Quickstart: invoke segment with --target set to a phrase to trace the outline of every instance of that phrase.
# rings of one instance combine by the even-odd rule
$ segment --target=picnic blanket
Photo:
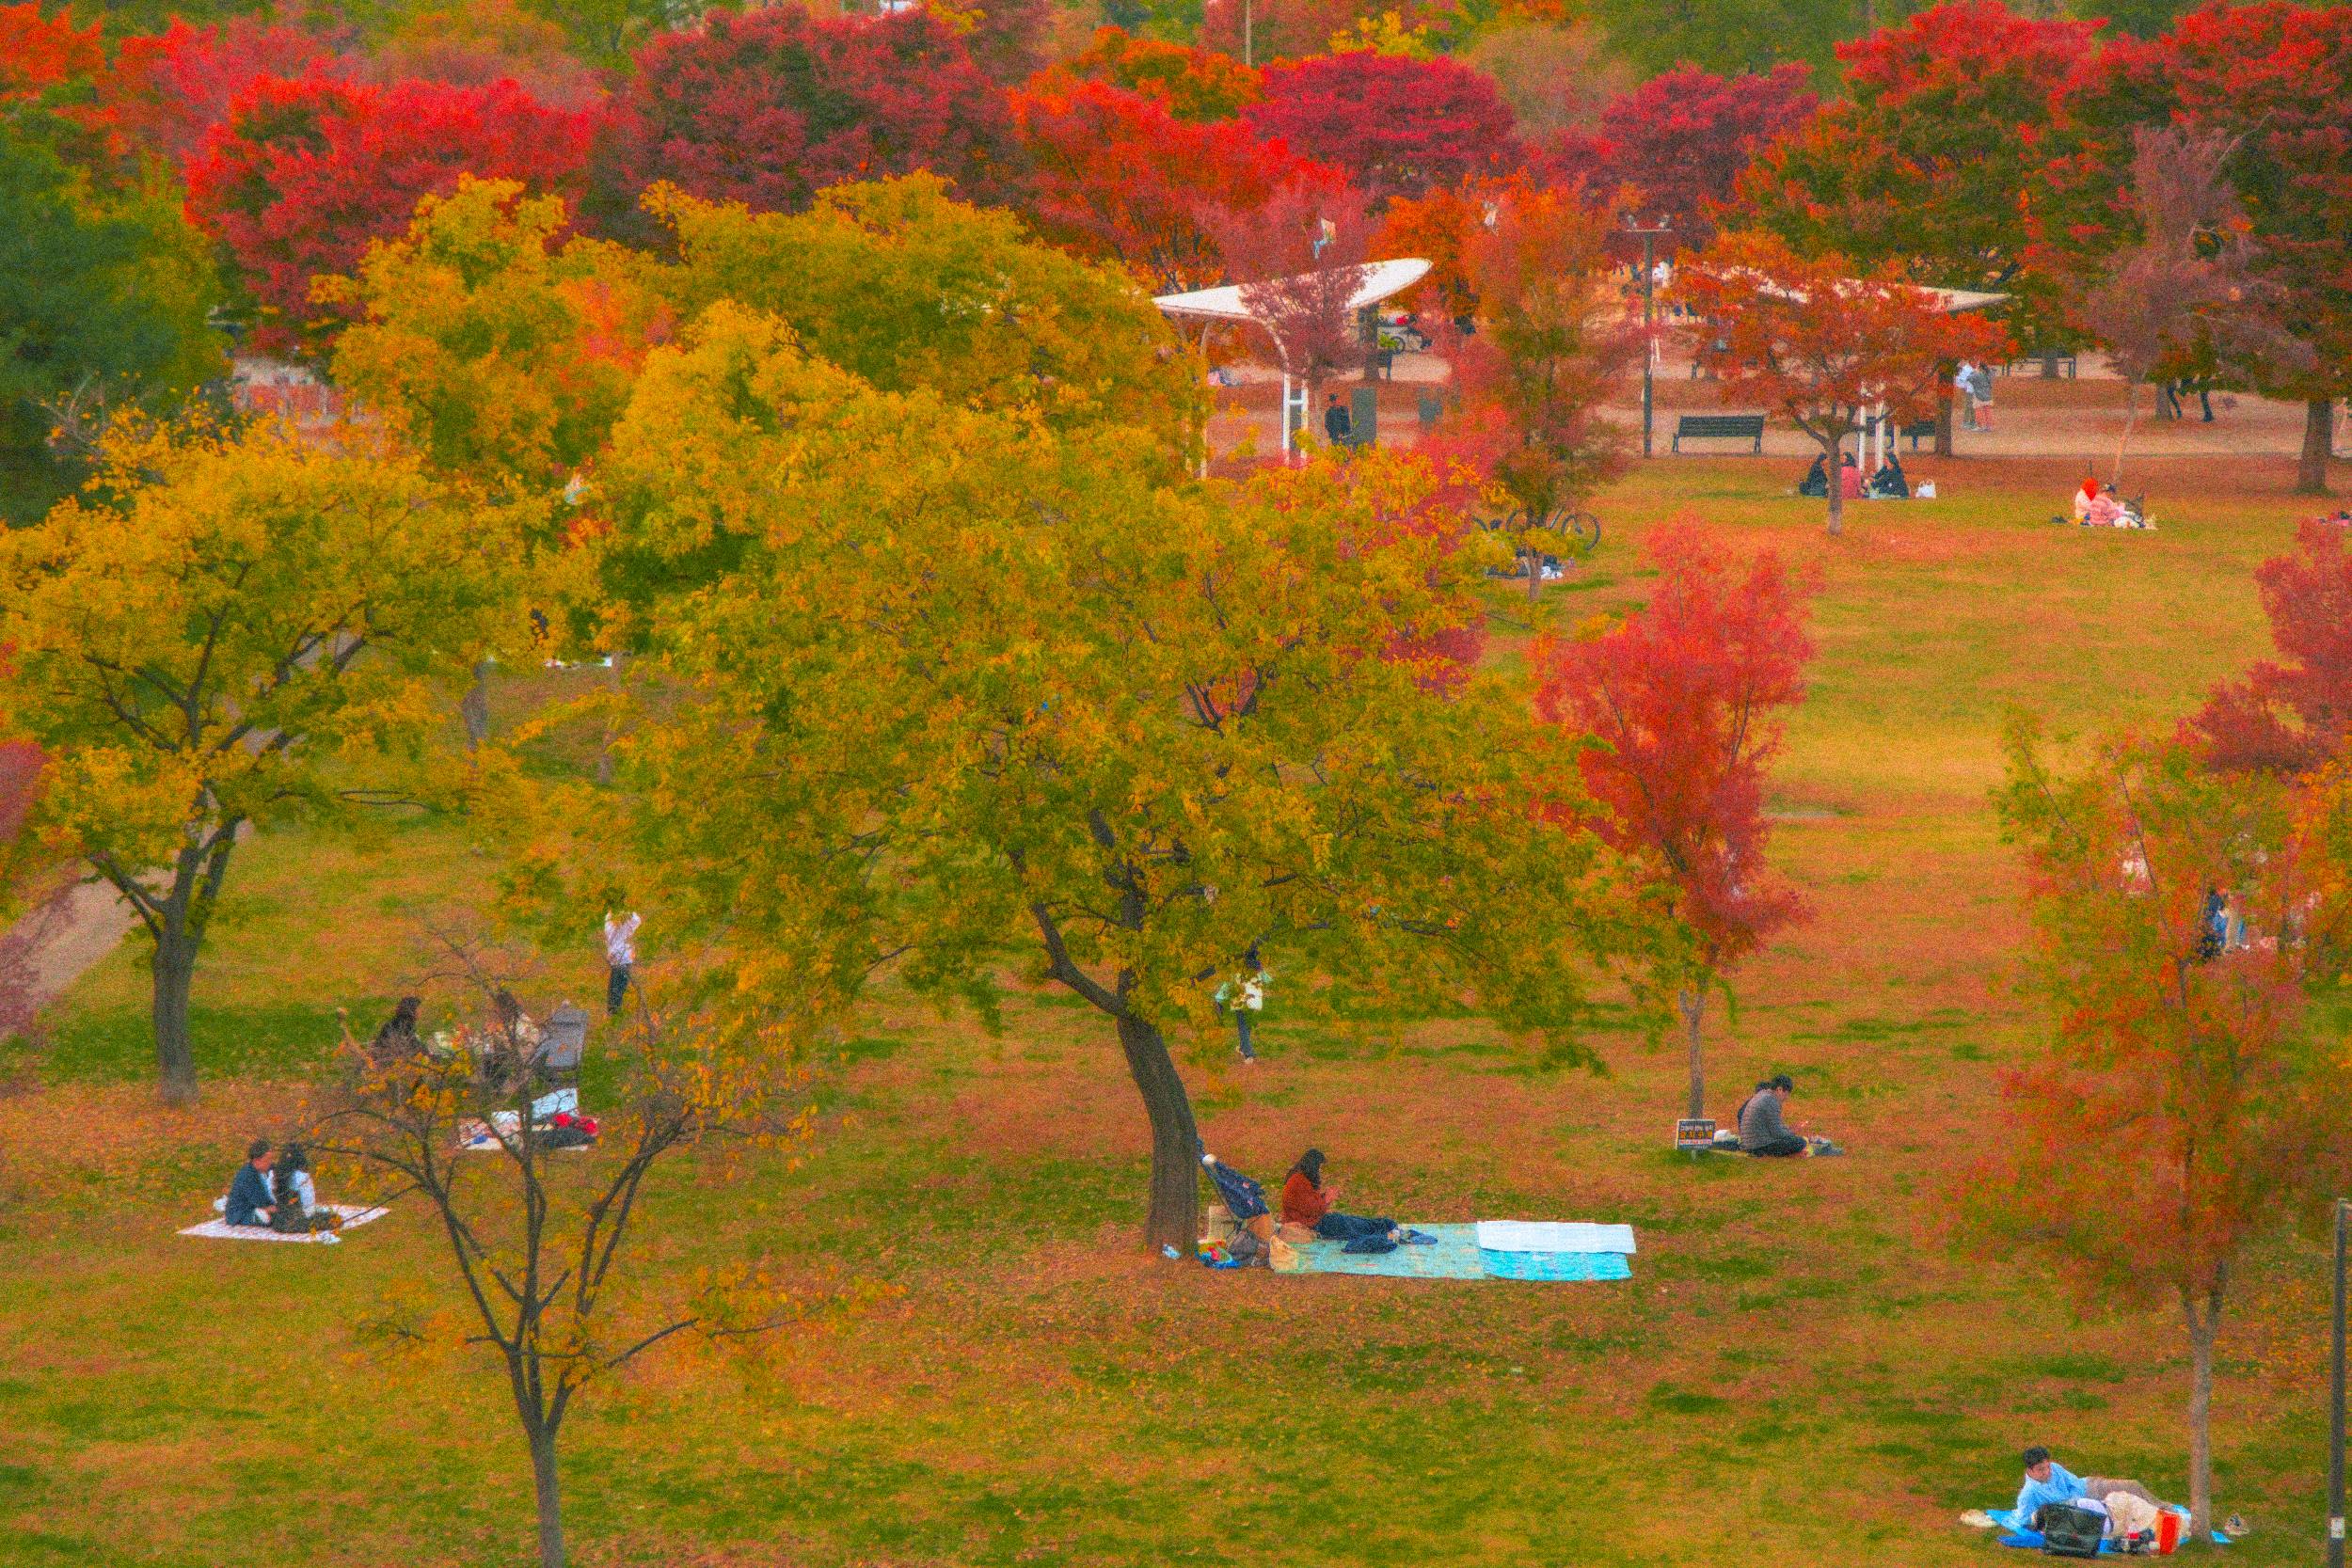
[[[237,1241],[299,1243],[330,1243],[338,1239],[338,1232],[282,1233],[262,1227],[230,1226],[224,1218],[217,1218],[178,1231],[181,1236]],[[388,1212],[387,1208],[341,1205],[324,1205],[342,1218],[343,1231],[373,1221]]]
[[[1434,1244],[1407,1244],[1385,1254],[1348,1254],[1341,1242],[1318,1241],[1292,1245],[1296,1264],[1284,1272],[1302,1274],[1333,1274],[1407,1278],[1497,1279],[1552,1282],[1575,1282],[1630,1278],[1630,1269],[1625,1255],[1613,1253],[1506,1252],[1480,1247],[1477,1226],[1465,1224],[1427,1224],[1412,1227],[1436,1238]]]
[[[2039,1550],[2044,1544],[2044,1537],[2021,1520],[2014,1509],[1992,1509],[1983,1512],[2000,1532],[1999,1544],[2006,1547]],[[2231,1538],[2215,1529],[2210,1536],[2216,1545],[2233,1544]],[[2186,1518],[2189,1511],[2177,1504],[2165,1504],[2164,1511]],[[2116,1544],[2110,1541],[2102,1544],[2102,1555],[2122,1555]]]
[[[1509,1253],[1632,1255],[1637,1250],[1633,1229],[1629,1225],[1580,1222],[1538,1222],[1502,1220],[1476,1223],[1476,1243],[1484,1250]]]

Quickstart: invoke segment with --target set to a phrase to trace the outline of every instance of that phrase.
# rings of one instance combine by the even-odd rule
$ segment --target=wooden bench
[[[1760,454],[1765,424],[1764,415],[1686,415],[1679,416],[1669,450],[1678,454],[1680,442],[1686,438],[1750,439],[1754,451]]]
[[[1921,438],[1933,439],[1937,431],[1937,420],[1930,419],[1900,426],[1897,433],[1899,438],[1908,438],[1911,443],[1911,449],[1915,454],[1918,451]]]

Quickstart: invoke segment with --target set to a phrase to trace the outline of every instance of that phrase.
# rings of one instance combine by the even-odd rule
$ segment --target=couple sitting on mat
[[[1332,1209],[1340,1194],[1337,1183],[1326,1183],[1322,1177],[1326,1157],[1319,1148],[1309,1148],[1287,1172],[1281,1195],[1281,1217],[1284,1223],[1307,1227],[1323,1239],[1351,1242],[1367,1239],[1385,1239],[1392,1243],[1406,1239],[1406,1232],[1391,1219],[1343,1213]]]

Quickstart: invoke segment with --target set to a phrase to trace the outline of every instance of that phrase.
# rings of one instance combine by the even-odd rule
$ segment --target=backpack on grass
[[[2107,1521],[2104,1513],[2068,1504],[2053,1503],[2038,1510],[2033,1523],[2036,1530],[2043,1536],[2043,1552],[2048,1555],[2074,1558],[2096,1558],[2099,1554]]]

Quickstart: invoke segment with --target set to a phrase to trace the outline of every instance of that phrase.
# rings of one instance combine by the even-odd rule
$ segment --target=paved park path
[[[114,888],[102,880],[76,882],[24,916],[0,938],[0,952],[22,949],[25,954],[24,973],[29,974],[29,1013],[46,1006],[111,951],[136,922],[135,912]]]

